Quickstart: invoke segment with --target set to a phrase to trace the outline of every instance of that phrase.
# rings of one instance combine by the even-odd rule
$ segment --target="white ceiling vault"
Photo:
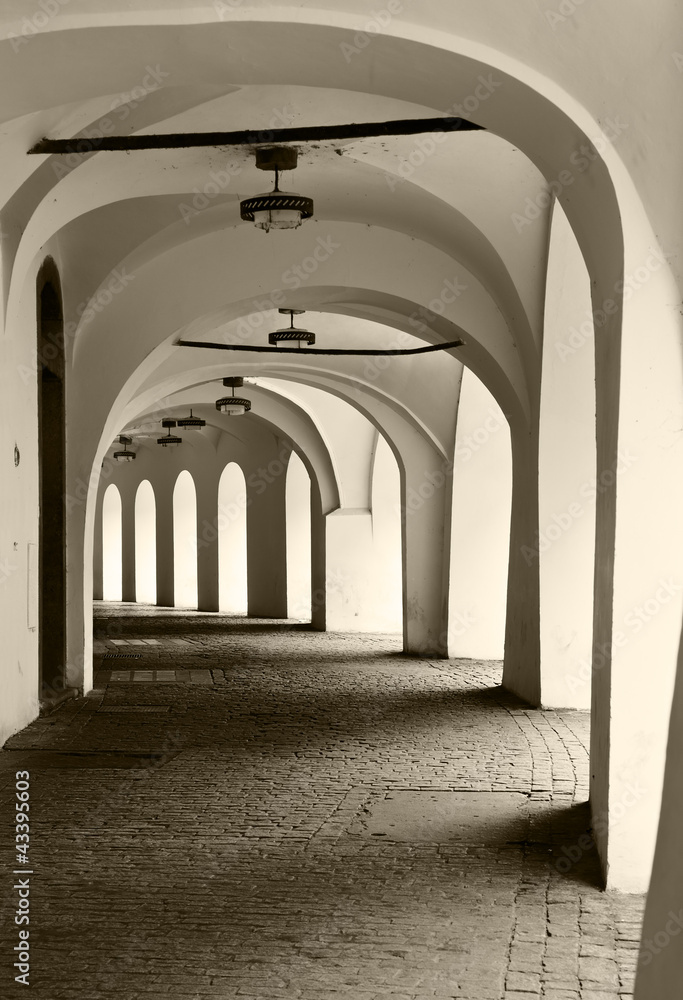
[[[20,321],[39,260],[53,254],[63,279],[68,353],[73,362],[74,422],[87,415],[90,426],[82,445],[92,458],[135,418],[136,406],[149,407],[149,385],[171,397],[168,366],[185,398],[199,371],[273,372],[317,385],[330,368],[353,387],[353,397],[387,397],[446,450],[451,442],[461,361],[475,372],[500,401],[514,431],[524,433],[537,414],[549,223],[553,195],[562,202],[590,268],[607,279],[620,272],[626,201],[634,206],[634,226],[657,212],[661,189],[639,166],[634,131],[618,110],[636,85],[625,52],[600,46],[614,3],[575,13],[594,30],[584,33],[585,65],[580,73],[559,16],[527,0],[513,13],[502,3],[394,2],[373,13],[359,0],[341,3],[189,2],[108,3],[56,0],[28,12],[25,4],[8,0],[1,7],[0,113],[4,169],[1,177],[4,295],[8,325]],[[314,218],[295,232],[263,234],[239,218],[240,199],[270,188],[271,175],[257,170],[250,145],[27,156],[39,138],[101,137],[184,132],[262,130],[265,146],[277,128],[432,118],[462,114],[485,130],[298,142],[299,167],[283,176],[281,185],[314,198]],[[277,360],[267,355],[212,354],[173,346],[179,338],[264,343],[279,306],[312,309],[319,346],[389,347],[462,338],[465,346],[447,354],[402,359],[369,379],[348,359]],[[619,74],[597,72],[592,62],[618,64]],[[570,181],[559,180],[568,161],[576,165]],[[426,390],[438,380],[440,407]]]

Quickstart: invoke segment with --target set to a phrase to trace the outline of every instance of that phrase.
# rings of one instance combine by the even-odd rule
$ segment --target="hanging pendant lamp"
[[[258,195],[240,202],[240,215],[243,220],[253,222],[257,227],[267,232],[271,229],[289,229],[299,227],[304,219],[310,218],[313,214],[314,208],[312,199],[293,192],[287,192],[279,190],[279,174],[281,170],[291,170],[296,167],[298,154],[296,149],[289,147],[277,147],[273,148],[257,148],[255,152],[257,169],[275,171],[275,182],[273,191]]]
[[[177,426],[184,428],[200,428],[206,426],[206,421],[198,417],[194,417],[193,414],[192,408],[190,408],[190,413],[189,417],[184,417],[177,420]]]
[[[282,342],[297,342],[300,348],[304,342],[309,346],[315,343],[315,334],[305,330],[294,327],[294,315],[300,315],[304,314],[305,310],[281,308],[277,311],[281,314],[290,315],[290,328],[280,329],[269,334],[268,339],[269,344],[273,344],[277,345]]]
[[[232,389],[232,395],[221,398],[216,401],[216,409],[230,416],[236,416],[243,415],[251,409],[251,402],[249,399],[235,396],[235,388],[239,388],[243,386],[244,381],[242,377],[227,377],[223,379],[223,385]]]
[[[124,435],[119,435],[119,443],[124,445],[124,450],[114,452],[113,457],[116,461],[123,462],[129,462],[136,459],[136,453],[130,452],[127,450],[127,446],[132,443],[132,438]]]
[[[176,447],[182,443],[183,439],[170,433],[171,429],[176,427],[176,420],[168,419],[164,419],[162,422],[162,426],[168,429],[167,436],[163,437],[157,439],[157,444],[167,448],[170,447]]]

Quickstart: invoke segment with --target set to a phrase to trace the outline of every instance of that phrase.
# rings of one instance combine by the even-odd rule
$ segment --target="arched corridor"
[[[160,992],[325,999],[332,995],[538,1000],[673,1000],[683,980],[683,956],[672,921],[683,897],[683,494],[682,133],[676,123],[683,70],[683,7],[674,0],[625,5],[623,1],[443,0],[415,3],[207,0],[4,0],[0,17],[0,553],[0,773],[30,773],[31,809],[11,811],[38,852],[52,829],[61,836],[48,897],[32,892],[50,935],[31,923],[31,955],[75,958],[71,937],[53,921],[57,896],[81,861],[81,897],[113,894],[89,859],[71,808],[106,867],[109,822],[127,863],[161,874],[160,844],[194,844],[202,860],[236,851],[224,888],[254,899],[249,934],[264,926],[286,968],[268,977],[222,946],[235,912],[218,892],[214,923],[196,924],[198,948],[216,944],[216,964],[179,966]],[[299,910],[269,911],[292,857],[308,877],[316,869],[339,888],[346,862],[354,886],[368,860],[371,908],[353,896],[361,926],[375,929],[375,942],[333,929],[335,895],[292,896],[307,921],[303,938],[287,939]],[[150,772],[153,804],[131,773],[129,826],[94,809],[133,764],[156,759],[176,732],[188,743]],[[193,902],[184,868],[172,866],[145,903],[160,925],[169,890]],[[643,939],[636,943],[617,893],[648,899]],[[106,982],[127,951],[88,964],[102,996],[122,992]],[[489,950],[476,910],[500,887]],[[383,884],[404,942],[383,941]],[[282,866],[249,868],[262,838]],[[185,780],[195,766],[210,799],[190,795]],[[94,898],[86,943],[105,930]],[[70,989],[52,981],[48,1000],[66,1000]],[[451,837],[423,839],[442,820]],[[626,951],[640,962],[634,987]],[[411,913],[402,892],[420,892]]]

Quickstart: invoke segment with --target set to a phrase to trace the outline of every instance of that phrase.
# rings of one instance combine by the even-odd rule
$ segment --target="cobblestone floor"
[[[600,892],[596,859],[586,839],[588,717],[583,713],[532,710],[500,690],[499,664],[467,660],[433,661],[400,656],[397,636],[317,634],[298,624],[99,604],[95,623],[97,672],[95,690],[17,733],[0,753],[4,879],[0,940],[4,979],[0,996],[22,995],[12,970],[17,892],[10,889],[16,863],[9,842],[16,770],[30,770],[30,913],[31,995],[41,1000],[205,1000],[209,998],[335,1000],[458,998],[462,1000],[609,1000],[630,997],[643,899]],[[429,820],[430,801],[441,809],[441,822],[420,833],[413,814],[419,802]]]

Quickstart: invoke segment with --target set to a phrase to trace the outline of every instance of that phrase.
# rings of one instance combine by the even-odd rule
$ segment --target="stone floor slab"
[[[398,636],[319,634],[300,624],[176,610],[98,604],[95,622],[95,690],[29,725],[0,751],[0,815],[14,814],[14,775],[19,768],[31,771],[31,995],[37,1000],[110,1000],[291,997],[300,1000],[449,997],[464,1000],[531,1000],[543,983],[545,1000],[583,1000],[576,974],[584,974],[583,993],[611,993],[616,968],[622,996],[629,996],[643,900],[601,892],[594,849],[573,850],[587,832],[588,720],[586,713],[534,710],[500,688],[500,664],[475,660],[428,661],[402,655]],[[132,681],[141,671],[101,669],[103,655],[134,640],[146,643],[151,679]],[[0,894],[0,978],[11,983],[15,901],[11,891]],[[0,860],[8,873],[17,862],[7,823],[0,844]],[[68,759],[85,761],[99,766],[59,766]]]

